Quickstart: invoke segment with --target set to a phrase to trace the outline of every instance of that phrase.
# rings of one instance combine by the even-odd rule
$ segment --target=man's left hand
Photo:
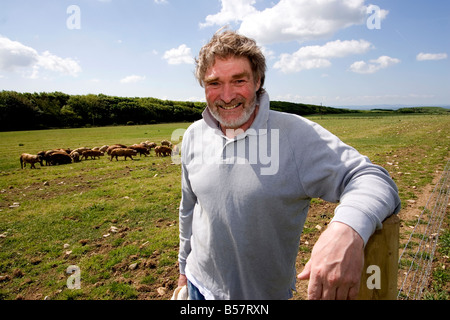
[[[347,225],[339,222],[332,222],[319,238],[312,251],[311,257],[304,269],[297,277],[301,280],[309,280],[308,291],[308,299],[314,300],[321,299],[344,300],[357,298],[364,261],[364,243],[359,234]]]

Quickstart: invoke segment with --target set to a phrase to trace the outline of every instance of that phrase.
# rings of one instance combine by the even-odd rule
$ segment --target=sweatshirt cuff
[[[186,274],[186,263],[184,262],[179,261],[179,273],[182,274]]]
[[[345,224],[349,226],[354,230],[360,235],[364,242],[364,246],[366,245],[369,239],[374,232],[377,226],[375,222],[371,220],[368,216],[361,212],[361,211],[351,207],[342,206],[337,208],[334,216],[331,222],[340,222]]]

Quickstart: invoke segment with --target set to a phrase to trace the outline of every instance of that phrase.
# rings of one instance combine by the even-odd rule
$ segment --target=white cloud
[[[40,54],[33,48],[26,46],[19,42],[11,40],[0,35],[0,70],[11,72],[15,72],[22,69],[31,70],[31,78],[37,78],[41,67],[43,69],[73,76],[77,76],[81,72],[81,68],[78,62],[71,58],[62,58],[52,54],[48,50]]]
[[[70,58],[62,58],[52,54],[48,51],[46,51],[38,57],[38,66],[44,67],[45,69],[62,73],[67,74],[73,76],[77,76],[78,73],[81,72],[81,68],[78,63],[74,60]]]
[[[200,23],[200,27],[206,27],[216,25],[222,26],[227,24],[231,22],[236,22],[244,20],[247,16],[255,13],[258,11],[252,6],[257,1],[253,0],[221,0],[222,8],[220,12],[216,14],[207,16],[204,23]]]
[[[164,53],[163,59],[167,60],[169,64],[192,64],[194,63],[194,59],[192,55],[191,48],[187,47],[184,43],[177,48],[174,48],[169,50]]]
[[[309,96],[287,93],[289,94],[284,94],[278,95],[274,97],[274,100],[282,101],[286,101],[298,103],[315,104],[317,105],[327,100],[327,97],[325,96],[309,95]]]
[[[256,0],[221,0],[222,6],[220,13],[206,16],[205,22],[200,25],[203,27],[217,25],[221,26],[233,22],[241,22],[239,32],[255,39],[261,44],[266,44],[291,41],[303,41],[327,37],[342,29],[353,25],[364,24],[368,18],[367,11],[368,6],[364,6],[364,0],[281,0],[271,8],[259,11],[253,6]],[[380,18],[384,19],[389,11],[380,9]]]
[[[260,48],[262,52],[266,59],[266,60],[270,60],[275,58],[275,52],[272,50],[266,47],[262,46]]]
[[[147,78],[144,76],[134,75],[130,75],[120,80],[120,82],[126,84],[130,83],[134,83],[145,80]]]
[[[369,64],[364,61],[357,61],[353,63],[350,67],[350,70],[356,73],[365,74],[371,74],[376,72],[382,69],[389,67],[398,63],[400,63],[400,60],[396,58],[392,58],[388,56],[381,56],[377,59],[369,60]]]
[[[416,57],[417,61],[436,60],[440,60],[447,59],[447,54],[445,53],[435,53],[437,54],[429,53],[419,53]]]
[[[155,0],[153,1],[157,4],[166,4],[169,2],[166,0]]]
[[[38,53],[35,49],[26,46],[16,41],[13,41],[5,37],[0,36],[0,70],[11,72],[15,71],[18,68],[26,67],[30,67],[34,65],[38,62]]]
[[[286,73],[293,72],[298,72],[304,70],[329,67],[332,62],[328,59],[339,58],[354,54],[361,54],[366,52],[373,47],[370,42],[363,40],[348,40],[344,41],[338,40],[329,42],[322,46],[306,46],[301,48],[293,54],[282,54],[279,60],[274,64],[274,68]]]
[[[183,101],[200,102],[205,102],[206,100],[204,96],[191,96],[189,97],[181,100],[183,100]]]

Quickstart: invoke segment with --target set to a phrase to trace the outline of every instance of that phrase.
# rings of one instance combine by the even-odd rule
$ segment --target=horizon
[[[450,109],[450,105],[423,105],[401,104],[393,104],[371,105],[330,105],[316,104],[300,102],[295,102],[283,100],[279,100],[271,99],[270,102],[286,102],[291,103],[318,106],[328,107],[338,109],[360,110],[364,110],[369,111],[374,109],[397,110],[403,108],[439,108]],[[20,94],[49,94],[59,92],[63,94],[72,95],[78,95],[82,96],[89,95],[97,95],[95,96],[103,95],[111,97],[116,96],[120,98],[143,98],[158,99],[164,101],[164,100],[176,102],[185,102],[202,103],[206,103],[206,101],[183,100],[163,99],[150,96],[124,96],[110,95],[102,93],[94,94],[95,93],[77,94],[70,94],[65,92],[55,91],[33,92],[21,92],[14,90],[1,90],[4,91],[11,91],[16,92]]]

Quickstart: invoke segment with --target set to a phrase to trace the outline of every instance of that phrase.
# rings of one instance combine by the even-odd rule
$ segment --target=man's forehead
[[[251,67],[248,58],[244,57],[236,57],[232,56],[227,58],[216,57],[213,64],[207,69],[205,74],[205,78],[218,77],[222,75],[230,76],[234,78],[241,77],[250,77],[252,73],[251,72]]]

